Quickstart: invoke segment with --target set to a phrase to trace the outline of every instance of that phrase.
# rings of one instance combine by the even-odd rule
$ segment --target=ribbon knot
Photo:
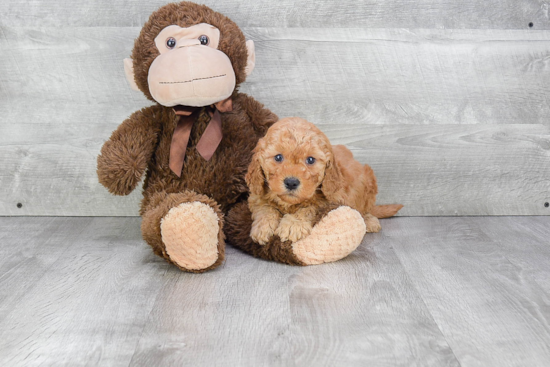
[[[180,118],[174,131],[170,149],[169,168],[180,178],[182,170],[188,143],[193,124],[198,118],[199,113],[202,107],[175,106],[174,111]],[[209,107],[209,112],[211,119],[200,139],[197,144],[196,148],[200,155],[207,161],[211,159],[222,139],[222,125],[220,112],[225,112],[232,111],[232,99],[228,98]]]

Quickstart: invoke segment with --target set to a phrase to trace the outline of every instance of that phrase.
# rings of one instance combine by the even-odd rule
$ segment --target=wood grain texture
[[[403,202],[406,206],[403,215],[464,215],[549,214],[542,202],[548,201],[549,137],[547,128],[550,115],[548,59],[550,44],[548,31],[355,29],[288,29],[246,28],[245,33],[257,44],[257,68],[243,89],[281,116],[297,115],[319,124],[336,143],[350,144],[359,159],[374,166],[381,183],[379,202]],[[136,215],[141,193],[136,191],[128,198],[112,197],[97,182],[95,171],[96,157],[102,144],[122,121],[134,111],[149,104],[142,95],[131,91],[123,76],[122,59],[129,55],[139,28],[123,27],[14,28],[2,26],[0,30],[0,156],[2,163],[0,185],[6,193],[0,197],[0,215]]]
[[[24,296],[33,289],[44,275],[67,249],[73,241],[78,241],[79,237],[89,226],[90,218],[28,218],[22,226],[20,221],[6,219],[2,220],[2,230],[0,240],[0,296],[0,322],[6,318],[9,313],[13,311]]]
[[[214,271],[203,274],[183,273],[154,255],[140,238],[138,218],[64,218],[0,217],[0,366],[68,365],[114,366],[190,365],[195,366],[465,366],[547,366],[550,362],[550,299],[547,239],[550,235],[550,217],[398,218],[382,220],[382,233],[366,235],[362,245],[346,259],[335,263],[306,267],[295,267],[263,261],[228,247],[226,264]]]
[[[550,127],[543,125],[505,125],[497,126],[475,125],[378,126],[348,125],[318,125],[331,139],[332,144],[345,144],[353,151],[355,158],[372,166],[377,177],[379,190],[377,203],[389,203],[398,202],[406,205],[399,214],[412,216],[443,215],[502,215],[518,213],[532,215],[548,215],[550,210],[543,205],[550,199],[548,187],[550,174]]]
[[[168,272],[153,309],[148,318],[130,365],[135,366],[170,365],[191,366],[293,366],[292,339],[290,335],[290,317],[288,295],[288,277],[299,269],[282,264],[260,261],[229,247],[226,252],[226,263],[215,271],[198,275],[184,274],[176,268]],[[167,337],[159,340],[159,334]]]
[[[335,28],[348,27],[375,28],[414,28],[527,29],[529,23],[533,22],[533,28],[550,29],[549,10],[548,2],[541,0],[488,0],[481,2],[473,0],[454,1],[450,0],[403,0],[389,1],[373,0],[355,1],[349,0],[337,1],[283,0],[275,2],[267,0],[246,1],[232,0],[206,0],[201,2],[226,15],[242,26]],[[169,1],[164,0],[138,1],[119,0],[115,1],[100,0],[91,2],[82,0],[64,1],[60,0],[34,2],[30,5],[22,0],[4,0],[0,5],[0,23],[8,25],[43,26],[141,26],[152,12]]]
[[[471,124],[548,123],[550,104],[548,99],[550,80],[550,32],[535,32],[492,30],[462,30],[346,29],[279,29],[255,28],[248,30],[248,37],[257,43],[257,68],[242,89],[263,101],[270,101],[271,108],[281,116],[303,115],[318,123],[413,124]]]
[[[332,30],[247,28],[247,37],[255,41],[257,50],[257,67],[241,89],[268,105],[273,111],[282,116],[301,114],[318,123],[414,124],[462,124],[547,123],[550,110],[548,96],[550,81],[549,71],[550,35],[549,31],[402,30],[340,29]],[[32,134],[36,130],[22,128],[39,122],[45,126],[54,125],[70,137],[77,133],[87,136],[94,135],[106,128],[115,127],[129,114],[149,103],[140,93],[131,91],[124,77],[122,59],[129,56],[138,28],[64,28],[60,29],[2,28],[0,35],[0,68],[3,96],[0,111],[5,121],[22,126],[9,141]],[[34,134],[45,133],[45,138],[60,138],[59,131],[45,129]]]
[[[292,335],[294,356],[297,366],[459,366],[458,361],[417,293],[390,245],[380,234],[367,234],[361,246],[348,257],[338,262],[304,268],[292,276],[290,284],[290,303],[292,315]]]
[[[546,289],[532,278],[529,271],[509,256],[516,252],[526,252],[533,262],[540,256],[535,241],[511,242],[507,236],[511,232],[520,237],[525,227],[515,225],[513,219],[493,220],[470,218],[406,218],[405,220],[389,221],[382,232],[392,244],[398,257],[462,366],[547,366],[550,360],[550,297]],[[550,234],[549,220],[545,217],[546,237]],[[546,266],[546,278],[550,277],[550,273]]]
[[[550,237],[547,220],[539,217],[530,218],[526,217],[509,217],[501,218],[488,217],[486,218],[471,218],[470,220],[476,223],[486,235],[493,239],[499,246],[499,250],[516,268],[521,269],[522,273],[533,279],[546,293],[550,293],[550,273],[548,265],[550,262]],[[537,256],[532,256],[534,252]]]
[[[10,269],[1,276],[1,292],[9,296],[1,301],[0,330],[0,364],[6,366],[57,365],[128,365],[162,281],[162,275],[169,266],[155,257],[141,239],[138,218],[121,218],[114,221],[110,218],[74,218],[66,219],[36,218],[18,222],[16,218],[2,218],[3,249],[10,260]],[[20,230],[8,231],[12,226],[19,226]],[[32,236],[32,232],[41,232],[40,236]],[[25,243],[18,246],[19,240]]]

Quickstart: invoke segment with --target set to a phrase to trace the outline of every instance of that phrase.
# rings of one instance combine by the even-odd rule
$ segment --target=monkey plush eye
[[[176,42],[175,38],[171,37],[170,37],[166,40],[166,44],[167,48],[172,49],[175,47],[176,43]]]
[[[306,159],[306,163],[309,165],[311,165],[315,163],[316,159],[313,157],[309,157]]]
[[[277,154],[274,158],[275,161],[278,162],[282,162],[283,160],[283,156],[281,154]]]
[[[199,38],[200,43],[203,45],[207,45],[209,44],[209,40],[208,36],[204,35],[201,35]]]

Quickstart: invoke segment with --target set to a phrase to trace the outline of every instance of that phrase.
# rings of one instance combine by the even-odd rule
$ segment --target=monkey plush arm
[[[251,121],[255,130],[258,134],[258,136],[263,137],[267,131],[268,128],[276,122],[278,121],[278,117],[272,112],[263,105],[251,97],[243,93],[239,93],[238,100],[244,110]]]
[[[99,182],[107,188],[110,193],[117,195],[127,195],[134,190],[144,173],[157,143],[158,135],[158,130],[154,123],[154,112],[150,106],[134,113],[115,130],[108,141],[107,140],[103,146],[97,160],[98,166],[97,171]]]

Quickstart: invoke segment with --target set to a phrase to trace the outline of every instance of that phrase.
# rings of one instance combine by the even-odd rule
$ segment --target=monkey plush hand
[[[255,66],[254,43],[246,40],[237,25],[229,19],[205,6],[187,2],[169,4],[155,11],[143,27],[134,45],[131,59],[124,60],[125,73],[131,86],[156,104],[134,113],[115,130],[109,140],[104,144],[98,157],[98,180],[113,194],[126,195],[136,188],[145,173],[140,213],[142,217],[142,235],[155,252],[184,271],[201,272],[220,266],[224,258],[225,243],[224,226],[225,216],[236,204],[245,205],[248,193],[244,178],[256,143],[278,118],[254,99],[236,90]],[[240,247],[257,256],[288,263],[305,264],[301,259],[311,248],[294,248],[289,244],[281,244],[272,240],[272,254],[258,253],[236,243]],[[326,232],[344,217],[334,214],[347,208],[339,208],[320,220],[312,235]],[[251,221],[250,214],[227,216],[235,219],[230,226],[232,234],[245,232]],[[343,225],[357,236],[362,237],[359,223],[352,218]],[[239,242],[239,235],[232,237]]]

